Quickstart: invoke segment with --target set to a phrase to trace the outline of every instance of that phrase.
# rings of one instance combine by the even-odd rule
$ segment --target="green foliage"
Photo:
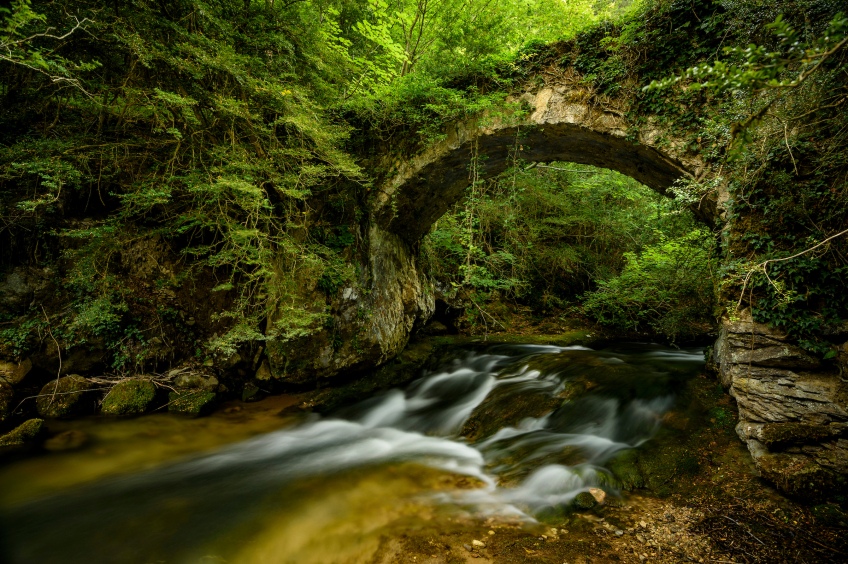
[[[23,356],[31,350],[43,331],[45,324],[43,320],[36,317],[34,312],[31,317],[18,324],[0,329],[0,345],[4,353],[12,357],[19,357]]]
[[[19,2],[1,13],[3,48],[12,54],[0,61],[3,133],[0,142],[0,182],[4,188],[0,213],[11,220],[10,245],[47,248],[63,257],[65,288],[72,305],[54,324],[55,333],[68,341],[63,346],[105,339],[117,369],[144,363],[154,307],[138,297],[151,283],[122,254],[145,240],[162,239],[184,265],[170,277],[185,280],[214,273],[216,292],[228,292],[230,307],[213,315],[226,329],[208,337],[207,352],[230,356],[240,343],[307,332],[320,327],[324,306],[301,296],[302,283],[317,279],[334,254],[292,236],[306,219],[301,211],[308,197],[324,188],[327,179],[359,178],[360,171],[342,147],[348,129],[326,113],[322,100],[331,83],[345,80],[346,66],[321,66],[337,59],[314,5],[268,12],[249,2],[176,2],[161,6],[144,0],[111,5],[79,0],[63,6]],[[277,311],[287,311],[261,332],[262,320]],[[81,214],[94,218],[82,223],[68,219]],[[24,240],[15,234],[28,231],[37,235]]]
[[[157,334],[205,357],[229,357],[246,344],[269,338],[293,339],[321,329],[327,321],[327,299],[352,280],[369,183],[350,151],[370,152],[376,142],[408,149],[443,138],[446,123],[486,116],[505,121],[521,117],[526,109],[506,102],[507,94],[551,64],[574,65],[597,103],[613,96],[629,99],[626,116],[634,132],[647,121],[673,131],[715,171],[671,188],[679,204],[707,202],[718,190],[729,190],[723,303],[738,300],[727,294],[751,273],[741,305],[751,306],[756,318],[794,331],[809,347],[827,353],[826,332],[847,315],[840,289],[845,272],[845,241],[829,238],[845,229],[848,131],[844,109],[846,21],[833,0],[782,0],[770,3],[701,0],[579,1],[397,0],[286,2],[181,0],[108,3],[80,0],[58,3],[17,0],[0,13],[0,265],[51,265],[62,282],[49,326],[62,345],[106,343],[116,370],[139,368],[158,359]],[[473,182],[468,200],[440,221],[423,246],[440,277],[485,299],[500,295],[546,307],[564,305],[587,291],[597,317],[622,326],[682,336],[704,320],[706,290],[673,266],[684,248],[697,260],[687,272],[702,272],[709,256],[688,216],[617,175],[525,168],[516,154],[513,170],[493,184]],[[0,337],[18,353],[45,336],[41,311],[18,317],[16,329],[3,328]],[[186,321],[191,315],[173,304],[177,293],[211,295],[203,331]],[[725,162],[725,149],[741,122],[759,142],[744,144],[733,162]],[[636,283],[651,284],[656,296],[680,289],[680,300],[652,302]],[[674,74],[664,89],[643,87]],[[697,311],[690,326],[679,311]],[[727,46],[725,62],[710,62]],[[161,323],[165,310],[175,323]]]
[[[711,326],[714,300],[712,266],[709,248],[710,236],[702,230],[696,230],[683,237],[648,246],[639,253],[631,252],[625,254],[626,263],[620,275],[600,283],[597,290],[588,294],[584,304],[586,312],[603,324],[630,331],[650,331],[667,336],[672,340],[704,334]]]
[[[467,199],[439,220],[425,240],[423,250],[436,276],[449,285],[474,293],[483,305],[486,299],[514,299],[542,310],[564,307],[577,301],[586,291],[585,312],[598,321],[624,330],[649,331],[675,338],[702,334],[712,326],[713,291],[711,271],[710,232],[696,226],[691,215],[636,181],[612,171],[562,163],[525,168],[520,165],[491,183],[469,187]]]

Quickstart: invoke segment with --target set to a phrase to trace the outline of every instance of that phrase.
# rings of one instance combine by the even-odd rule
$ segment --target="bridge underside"
[[[652,147],[634,142],[621,135],[600,132],[574,123],[559,123],[499,129],[489,134],[483,133],[451,150],[423,167],[401,184],[392,195],[391,204],[384,204],[377,212],[377,220],[384,228],[398,235],[410,244],[417,242],[429,230],[430,226],[464,195],[471,178],[470,170],[473,156],[477,156],[476,165],[478,178],[483,179],[493,177],[507,170],[517,159],[523,162],[571,162],[616,170],[662,193],[678,179],[688,174],[682,166]]]

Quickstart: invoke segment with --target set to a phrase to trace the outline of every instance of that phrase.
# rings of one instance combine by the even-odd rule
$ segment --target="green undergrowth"
[[[422,246],[427,265],[443,286],[475,303],[466,305],[461,323],[471,330],[516,331],[511,310],[500,303],[507,301],[525,305],[537,316],[580,314],[614,330],[629,333],[654,333],[670,340],[689,339],[711,332],[714,321],[714,240],[710,231],[677,203],[614,171],[561,163],[535,167],[519,164],[496,179],[470,186],[466,198],[436,222]]]

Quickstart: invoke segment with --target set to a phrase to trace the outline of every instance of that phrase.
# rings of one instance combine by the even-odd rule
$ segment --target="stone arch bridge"
[[[568,80],[550,81],[512,96],[512,101],[521,103],[527,111],[520,120],[493,119],[482,127],[478,121],[458,122],[447,129],[444,139],[413,155],[385,155],[379,168],[390,171],[373,192],[368,226],[360,235],[364,249],[357,283],[339,291],[332,307],[334,339],[327,334],[292,343],[268,345],[271,375],[292,383],[369,369],[393,358],[405,347],[412,332],[434,314],[436,289],[418,263],[414,247],[436,219],[462,198],[469,183],[469,164],[474,153],[485,155],[476,168],[481,178],[494,176],[509,168],[517,146],[522,162],[566,161],[615,169],[662,193],[680,178],[699,178],[710,173],[697,155],[687,151],[684,142],[652,120],[637,126],[627,121],[627,100],[599,100],[572,76]],[[737,402],[739,413],[738,435],[747,444],[762,475],[789,493],[819,492],[848,472],[848,403],[848,386],[833,368],[825,369],[785,334],[752,321],[749,313],[736,320],[725,317],[712,355],[722,383]],[[719,193],[694,211],[708,224],[720,226],[726,193]]]

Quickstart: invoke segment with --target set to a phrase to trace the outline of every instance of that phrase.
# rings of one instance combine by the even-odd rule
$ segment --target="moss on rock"
[[[43,428],[44,419],[31,419],[26,421],[8,433],[0,437],[0,447],[21,446],[29,444],[35,441],[41,433]]]
[[[607,463],[607,467],[613,474],[617,480],[620,487],[625,490],[631,491],[645,486],[645,480],[639,468],[639,455],[637,450],[625,450],[612,459]]]
[[[574,498],[573,503],[574,507],[579,510],[586,510],[591,509],[597,505],[597,501],[591,493],[587,492],[581,492]]]
[[[819,442],[835,434],[831,428],[825,425],[813,425],[795,422],[784,422],[780,423],[768,423],[763,425],[756,438],[769,447],[778,446],[783,446],[788,444],[797,443],[807,444]]]
[[[821,466],[807,456],[787,453],[768,453],[755,458],[756,465],[763,478],[772,482],[784,492],[790,495],[815,500],[823,498],[826,492],[836,489],[844,488],[844,478]]]
[[[77,375],[70,375],[48,383],[41,390],[37,402],[37,409],[40,416],[47,418],[59,418],[70,417],[81,414],[86,409],[85,397],[87,392],[92,386],[84,377]]]
[[[197,416],[209,413],[214,407],[216,398],[216,394],[212,392],[200,389],[189,389],[185,390],[173,391],[169,394],[169,401],[168,408],[170,412],[186,415]]]
[[[148,410],[155,398],[156,392],[156,387],[154,383],[148,380],[138,379],[133,379],[120,382],[113,387],[104,399],[102,405],[102,413],[108,415],[116,415],[116,416],[141,414]]]

